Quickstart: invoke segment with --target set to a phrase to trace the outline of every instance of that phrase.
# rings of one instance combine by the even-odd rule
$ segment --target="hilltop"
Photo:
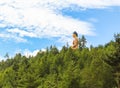
[[[119,75],[120,73],[119,68],[120,70],[120,34],[119,34],[115,36],[115,40],[108,43],[104,45],[100,45],[96,47],[91,46],[90,48],[84,47],[80,48],[82,49],[72,50],[71,48],[64,46],[60,52],[57,48],[58,47],[52,46],[49,48],[47,48],[46,52],[41,52],[40,50],[36,56],[32,57],[33,56],[27,57],[23,56],[19,53],[20,54],[16,54],[14,58],[9,58],[5,61],[1,61],[0,64],[0,88],[114,88],[117,86],[119,88],[119,84],[120,78],[116,81],[115,79],[120,77]]]

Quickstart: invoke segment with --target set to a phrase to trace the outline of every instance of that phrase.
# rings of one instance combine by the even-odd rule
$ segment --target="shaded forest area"
[[[115,40],[108,43],[104,45],[100,45],[96,47],[91,46],[90,48],[86,47],[85,46],[83,42],[80,46],[80,49],[76,50],[73,50],[68,47],[64,46],[60,52],[55,46],[51,46],[50,48],[47,48],[46,52],[39,51],[39,52],[35,57],[31,57],[31,56],[28,58],[20,54],[16,54],[14,58],[9,58],[5,61],[1,61],[0,64],[0,88],[120,88],[120,34],[116,34],[115,36]]]

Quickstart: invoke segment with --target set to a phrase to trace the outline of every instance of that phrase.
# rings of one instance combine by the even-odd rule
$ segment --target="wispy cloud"
[[[120,6],[120,1],[118,0],[91,0],[93,1],[87,0],[67,0],[68,3],[70,7],[70,5],[76,5],[76,7],[81,8],[104,8],[110,6]]]
[[[0,28],[4,28],[0,34],[0,37],[3,38],[10,39],[10,38],[15,40],[19,42],[26,42],[25,36],[30,37],[40,38],[51,37],[55,37],[68,36],[74,31],[76,31],[80,34],[89,35],[94,35],[93,29],[94,29],[92,24],[91,23],[75,19],[71,17],[63,16],[60,11],[63,9],[68,8],[72,8],[73,10],[77,8],[81,9],[82,8],[104,8],[110,6],[120,6],[120,1],[118,0],[91,0],[93,1],[87,0],[64,0],[66,1],[58,0],[0,0]],[[6,28],[8,29],[5,29]]]
[[[22,37],[27,36],[32,37],[36,37],[36,36],[33,32],[29,32],[24,30],[21,30],[17,28],[13,29],[7,29],[7,33],[8,32],[12,34],[18,34],[18,36]]]
[[[11,39],[15,41],[16,42],[27,42],[27,40],[23,38],[18,36],[19,35],[14,34],[6,33],[8,34],[4,33],[0,33],[0,38],[3,38],[5,40],[11,40]]]

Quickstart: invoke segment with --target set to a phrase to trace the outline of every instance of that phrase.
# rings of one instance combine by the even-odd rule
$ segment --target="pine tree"
[[[83,34],[81,38],[79,38],[79,49],[81,50],[86,47],[86,43],[87,43],[86,39],[84,35]]]
[[[113,69],[113,73],[115,77],[115,78],[118,88],[120,88],[120,34],[117,34],[113,37],[115,37],[115,44],[114,42],[115,51],[109,55],[108,54],[108,58],[109,59],[105,60]]]
[[[115,35],[115,42],[111,42],[106,45],[102,46],[95,47],[91,46],[91,50],[88,49],[85,44],[86,44],[86,38],[84,37],[80,38],[79,44],[81,49],[83,49],[81,51],[77,50],[71,50],[73,49],[66,47],[68,46],[63,46],[62,50],[59,51],[56,46],[51,46],[51,47],[46,49],[46,50],[47,51],[42,53],[40,50],[36,56],[28,57],[23,56],[20,54],[16,54],[15,57],[0,62],[0,88],[114,88],[119,88],[120,66],[120,33],[119,35]],[[116,86],[116,82],[115,82],[114,78],[115,77],[116,80],[118,84],[118,87]],[[103,60],[104,58],[108,60]],[[114,74],[114,76],[113,77],[113,72]]]
[[[8,59],[9,59],[9,54],[7,52],[4,57]]]

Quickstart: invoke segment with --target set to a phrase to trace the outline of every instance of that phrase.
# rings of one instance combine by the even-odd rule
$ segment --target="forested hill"
[[[41,52],[41,51],[34,57],[30,57],[28,58],[19,54],[15,54],[17,55],[13,58],[9,58],[5,61],[1,61],[0,64],[0,88],[120,88],[120,39],[120,34],[119,34],[115,36],[115,40],[110,42],[105,45],[100,45],[96,47],[91,46],[90,49],[86,47],[77,50],[73,50],[69,48],[64,46],[60,52],[56,47],[51,47],[45,52]]]

